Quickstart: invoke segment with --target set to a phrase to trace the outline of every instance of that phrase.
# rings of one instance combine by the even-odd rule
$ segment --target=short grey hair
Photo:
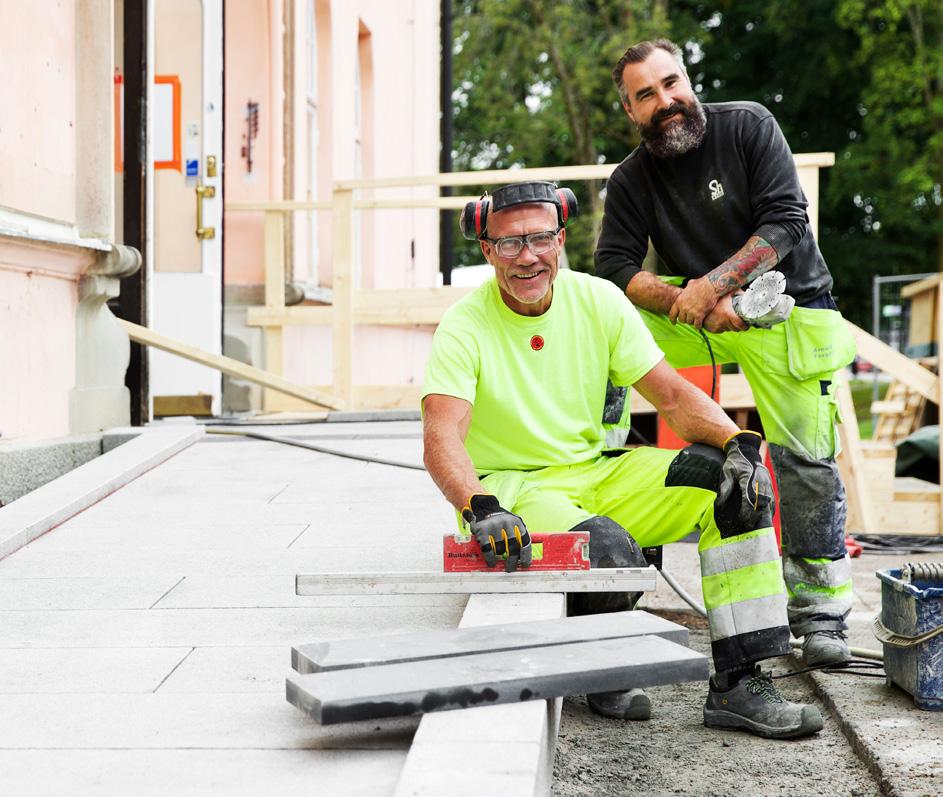
[[[687,77],[687,72],[683,59],[683,54],[681,48],[670,40],[663,38],[650,41],[643,41],[634,45],[628,49],[618,61],[612,72],[612,76],[617,88],[622,104],[627,107],[629,103],[623,79],[623,73],[626,66],[631,63],[640,63],[644,61],[657,49],[664,50],[674,57],[681,69],[683,74]]]

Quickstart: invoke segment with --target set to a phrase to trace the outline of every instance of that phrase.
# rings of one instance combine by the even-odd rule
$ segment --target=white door
[[[213,354],[221,354],[222,321],[223,59],[222,0],[154,0],[153,113],[149,115],[153,176],[153,254],[149,261],[148,292],[150,326],[156,331]],[[150,397],[154,397],[206,395],[212,397],[212,413],[220,413],[222,376],[217,370],[150,348]]]

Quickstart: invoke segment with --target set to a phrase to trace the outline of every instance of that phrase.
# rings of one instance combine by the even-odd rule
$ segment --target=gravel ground
[[[882,793],[869,772],[857,758],[831,715],[819,704],[825,718],[824,730],[811,738],[792,741],[765,740],[742,732],[713,730],[703,727],[702,708],[707,687],[703,682],[651,688],[653,715],[650,722],[625,722],[606,719],[591,713],[582,697],[565,699],[555,760],[553,790],[554,797],[654,795],[682,794],[709,797],[760,795],[876,797]],[[702,620],[694,615],[657,612],[691,628],[691,648],[709,654],[709,637]],[[788,699],[809,702],[816,699],[802,676],[777,681],[777,685]],[[791,659],[784,658],[771,661],[774,672],[784,672],[792,666]]]

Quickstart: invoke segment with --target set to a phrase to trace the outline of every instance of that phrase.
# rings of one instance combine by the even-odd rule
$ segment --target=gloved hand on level
[[[502,508],[494,495],[482,494],[471,495],[467,505],[462,510],[462,516],[480,546],[488,567],[495,567],[498,557],[507,554],[505,568],[508,573],[516,570],[518,566],[529,567],[532,560],[531,539],[522,518]]]
[[[758,433],[750,431],[740,431],[728,438],[723,447],[726,456],[714,508],[715,520],[723,536],[729,536],[771,526],[773,512],[775,508],[771,477],[760,456],[760,445],[763,439]]]

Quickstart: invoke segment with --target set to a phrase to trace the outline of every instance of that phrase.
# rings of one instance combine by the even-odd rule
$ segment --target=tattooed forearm
[[[706,275],[708,280],[718,295],[725,295],[744,286],[752,280],[773,268],[778,263],[778,257],[774,248],[762,237],[753,235],[742,248],[727,260]]]

